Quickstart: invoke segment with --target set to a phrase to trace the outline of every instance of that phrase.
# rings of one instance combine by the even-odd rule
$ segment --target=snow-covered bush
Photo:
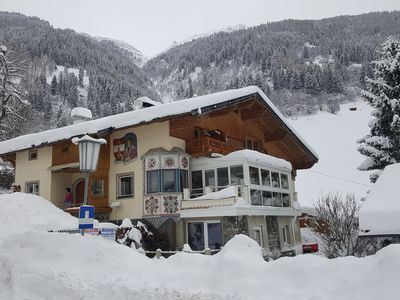
[[[316,213],[317,221],[311,225],[311,228],[321,236],[322,252],[329,258],[333,258],[342,256],[357,255],[363,252],[366,246],[365,241],[358,240],[359,228],[358,214],[360,206],[355,198],[354,194],[347,194],[344,200],[339,193],[330,192],[322,197],[314,204]]]

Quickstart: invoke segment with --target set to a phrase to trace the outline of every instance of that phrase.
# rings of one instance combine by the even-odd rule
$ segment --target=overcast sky
[[[0,0],[0,10],[20,12],[30,16],[37,16],[50,22],[56,28],[70,28],[80,32],[85,32],[95,36],[102,36],[126,41],[140,50],[148,56],[152,56],[162,51],[168,47],[175,41],[179,42],[185,40],[194,35],[213,31],[240,24],[250,26],[268,22],[286,19],[318,19],[346,14],[357,14],[374,11],[393,10],[400,10],[400,0],[264,0],[145,0],[141,1],[131,0]]]

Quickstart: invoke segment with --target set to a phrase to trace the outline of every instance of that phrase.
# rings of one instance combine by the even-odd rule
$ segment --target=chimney
[[[73,121],[73,124],[81,123],[87,121],[92,120],[92,113],[89,109],[81,107],[76,107],[71,110],[71,117]]]
[[[134,100],[133,105],[134,110],[136,110],[149,107],[155,106],[160,104],[160,103],[150,99],[147,97],[141,97]]]

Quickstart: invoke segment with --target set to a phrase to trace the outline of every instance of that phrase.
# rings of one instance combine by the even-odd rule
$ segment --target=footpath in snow
[[[1,222],[0,241],[0,299],[59,299],[248,299],[361,299],[365,300],[386,299],[395,299],[400,293],[400,287],[397,282],[400,265],[400,245],[388,246],[373,256],[362,258],[349,257],[330,260],[314,255],[301,255],[291,258],[283,258],[270,262],[264,261],[257,243],[243,235],[239,235],[227,243],[220,253],[212,256],[187,253],[181,253],[166,259],[150,259],[135,250],[97,236],[87,236],[83,237],[78,234],[51,233],[47,230],[77,228],[77,220],[38,196],[16,193],[0,196],[0,218]]]

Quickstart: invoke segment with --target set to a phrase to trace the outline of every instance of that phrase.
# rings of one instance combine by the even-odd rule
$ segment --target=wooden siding
[[[88,204],[93,205],[97,208],[103,208],[108,207],[109,203],[108,201],[109,181],[110,155],[110,141],[108,136],[107,139],[107,144],[101,146],[98,164],[96,172],[90,173],[89,180],[89,199]],[[79,162],[79,147],[75,145],[69,141],[64,141],[52,145],[52,167],[56,166],[61,165]],[[93,179],[100,179],[104,180],[103,196],[93,196],[91,187]],[[64,169],[61,171],[65,172],[78,173],[80,169],[76,168],[70,168],[68,169]]]
[[[315,162],[314,158],[310,156],[306,149],[295,140],[292,133],[288,132],[282,123],[266,109],[262,102],[256,97],[238,104],[207,113],[196,115],[187,115],[176,118],[170,120],[170,135],[179,138],[186,140],[186,151],[195,157],[206,156],[213,152],[224,154],[246,147],[246,140],[251,140],[257,143],[256,151],[263,152],[290,161],[295,169],[302,169],[311,167]],[[196,128],[211,130],[217,130],[222,132],[223,141],[216,139],[195,136]]]

